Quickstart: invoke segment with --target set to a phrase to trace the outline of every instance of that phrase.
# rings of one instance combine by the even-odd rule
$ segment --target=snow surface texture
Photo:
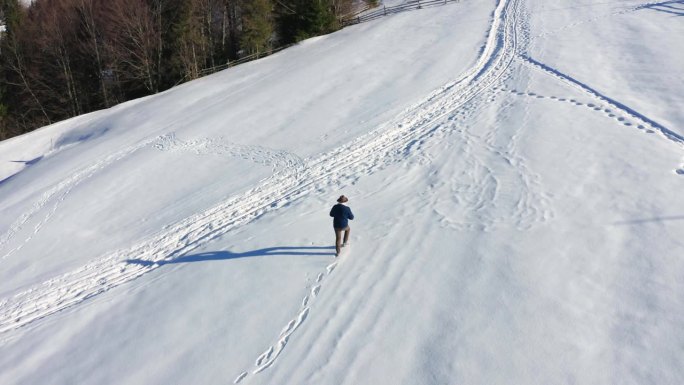
[[[31,383],[468,384],[675,384],[684,383],[684,204],[680,197],[684,181],[684,85],[680,75],[684,54],[676,48],[684,29],[677,16],[684,12],[681,2],[502,1],[472,1],[399,14],[308,41],[273,56],[177,87],[167,92],[82,116],[0,143],[0,384]],[[341,192],[349,196],[354,214],[351,244],[335,259],[329,209]]]

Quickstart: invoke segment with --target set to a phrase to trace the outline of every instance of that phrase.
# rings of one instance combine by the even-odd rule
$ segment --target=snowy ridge
[[[0,333],[17,328],[66,308],[140,276],[159,267],[158,262],[178,257],[268,212],[281,207],[313,191],[326,187],[334,181],[347,184],[356,177],[370,173],[384,165],[403,159],[405,151],[410,151],[412,145],[434,134],[434,123],[465,104],[492,86],[503,77],[515,56],[517,42],[515,21],[518,12],[517,1],[501,1],[497,5],[485,48],[475,66],[457,81],[447,85],[384,126],[318,158],[303,161],[306,166],[297,165],[277,172],[259,185],[208,210],[190,217],[127,249],[121,250],[93,261],[82,267],[0,301]],[[163,138],[162,137],[119,152],[77,174],[54,191],[48,198],[64,190],[118,159]]]

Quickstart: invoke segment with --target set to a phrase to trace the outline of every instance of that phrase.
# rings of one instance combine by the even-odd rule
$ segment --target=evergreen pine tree
[[[334,9],[332,0],[291,0],[286,2],[279,2],[280,6],[278,10],[278,28],[282,44],[287,44],[300,41],[310,37],[316,36],[334,31],[339,27],[334,13]]]
[[[247,2],[244,7],[242,22],[243,28],[241,40],[241,44],[244,50],[249,54],[257,54],[257,56],[264,52],[269,50],[270,46],[271,37],[274,31],[272,17],[273,7],[270,0],[254,0]]]
[[[27,115],[21,112],[27,109],[22,107],[26,96],[19,84],[21,83],[13,69],[20,67],[23,63],[17,63],[21,58],[21,54],[17,52],[19,46],[17,33],[25,18],[25,11],[18,0],[0,0],[0,11],[5,29],[0,35],[0,141],[27,131],[26,123],[21,119],[12,119],[12,113],[18,116]]]

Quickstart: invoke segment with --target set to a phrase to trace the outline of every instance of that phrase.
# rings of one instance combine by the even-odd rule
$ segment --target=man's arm
[[[354,218],[354,216],[350,208],[348,206],[347,208],[347,215],[348,213],[347,217],[349,220],[353,220]]]

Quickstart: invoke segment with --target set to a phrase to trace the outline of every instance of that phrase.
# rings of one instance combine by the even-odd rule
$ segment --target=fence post
[[[386,16],[387,14],[386,10],[386,6],[387,5],[383,4],[384,15]]]

